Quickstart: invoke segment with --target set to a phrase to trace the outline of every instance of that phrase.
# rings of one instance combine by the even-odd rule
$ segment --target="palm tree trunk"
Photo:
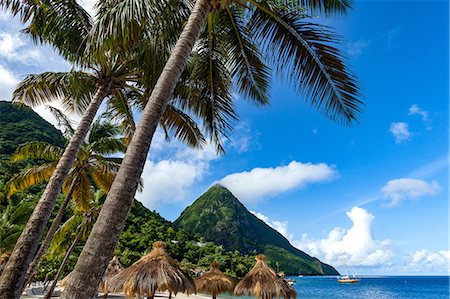
[[[68,261],[70,256],[79,240],[80,240],[82,235],[84,226],[85,226],[86,222],[84,222],[78,233],[76,237],[67,251],[61,264],[56,275],[55,276],[52,284],[49,290],[45,296],[44,299],[50,299],[52,294],[61,275]]]
[[[70,201],[73,193],[77,184],[77,180],[74,180],[71,184],[69,188],[68,192],[52,224],[49,229],[45,238],[33,260],[28,269],[25,281],[24,288],[31,283],[33,277],[36,273],[37,268],[41,262],[44,255],[49,247],[51,241],[61,222],[68,204]]]
[[[108,83],[99,87],[82,118],[72,138],[66,148],[42,195],[16,244],[9,260],[0,278],[0,299],[18,299],[21,294],[25,281],[26,272],[36,252],[37,247],[56,201],[56,197],[60,192],[64,181],[81,147],[90,127],[103,99],[110,93],[110,84]]]
[[[126,154],[105,201],[98,218],[78,260],[71,278],[60,299],[93,298],[115,248],[126,219],[139,182],[154,133],[170,97],[186,64],[195,42],[209,10],[209,0],[197,0],[179,39],[156,84],[141,117],[139,124],[128,147]]]

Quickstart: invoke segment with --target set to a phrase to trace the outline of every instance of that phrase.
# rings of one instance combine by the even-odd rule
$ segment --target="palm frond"
[[[231,72],[238,90],[244,96],[253,100],[257,103],[263,105],[268,103],[268,97],[270,77],[270,70],[262,60],[262,56],[258,48],[253,42],[249,35],[249,31],[245,25],[245,13],[231,6],[226,6],[226,16],[222,18],[222,23],[226,26],[230,27],[228,34],[224,34],[223,38],[227,40],[230,47],[229,51]]]
[[[339,50],[333,46],[338,39],[327,27],[305,22],[304,20],[289,12],[271,10],[268,6],[250,0],[258,9],[253,15],[249,25],[253,36],[259,40],[267,56],[272,58],[272,62],[275,66],[277,73],[288,79],[298,92],[304,95],[309,102],[331,120],[349,125],[358,119],[362,104],[358,85],[355,76],[349,71]]]
[[[127,144],[131,141],[131,138],[134,133],[136,126],[133,115],[132,104],[139,95],[138,95],[133,91],[128,92],[123,90],[119,90],[108,102],[107,107],[103,117],[107,119],[109,122],[113,122],[119,124],[120,130],[124,137]]]
[[[88,210],[89,208],[89,203],[92,199],[94,194],[94,191],[91,183],[88,176],[86,172],[81,172],[78,176],[79,182],[76,186],[72,195],[72,198],[75,203],[76,207],[81,210]]]
[[[47,253],[51,256],[63,254],[65,245],[70,244],[73,240],[72,236],[75,231],[82,225],[83,219],[82,215],[78,214],[74,214],[66,221],[62,224],[56,232],[53,238]]]
[[[286,11],[290,11],[292,13],[306,13],[311,16],[317,14],[331,15],[336,14],[345,14],[352,6],[352,0],[267,0],[264,2],[271,7],[275,9]]]
[[[205,143],[205,139],[201,131],[198,127],[196,123],[190,116],[179,109],[169,104],[163,114],[161,121],[161,125],[165,131],[171,131],[175,138],[188,145],[192,147],[201,148]]]
[[[16,193],[19,192],[44,181],[48,181],[56,168],[57,162],[52,162],[38,166],[33,167],[29,169],[15,175],[7,182],[8,197],[10,197]]]
[[[89,146],[90,148],[94,153],[106,155],[111,154],[119,153],[123,153],[126,151],[126,147],[127,147],[124,139],[122,138],[110,137],[104,137],[92,142]]]
[[[60,110],[54,107],[47,105],[46,108],[50,111],[57,121],[57,127],[61,130],[63,134],[66,138],[70,138],[74,134],[74,130],[72,126],[73,125],[73,121],[72,121],[68,118],[66,114],[65,114]]]
[[[57,99],[62,99],[63,108],[70,111],[74,111],[80,113],[84,112],[90,102],[91,96],[94,90],[94,79],[93,75],[79,71],[72,71],[68,72],[46,72],[39,74],[34,74],[26,76],[16,87],[13,93],[13,101],[24,103],[33,107],[48,103]]]
[[[101,122],[100,120],[96,120],[92,125],[91,129],[88,136],[88,143],[91,144],[103,138],[113,138],[121,134],[121,130],[120,130],[119,126],[116,125],[109,122]]]
[[[216,146],[217,152],[225,152],[222,143],[231,129],[231,122],[237,119],[231,94],[231,75],[226,65],[227,57],[227,47],[221,38],[222,28],[212,25],[217,23],[217,13],[210,13],[208,17],[208,24],[198,40],[187,71],[189,75],[188,87],[184,90],[190,92],[182,97],[178,97],[172,102],[174,106],[184,111],[190,111],[203,122],[204,129],[207,136]]]
[[[57,146],[44,142],[28,142],[20,145],[12,155],[11,159],[14,163],[20,160],[33,159],[40,159],[48,161],[58,161],[63,153],[63,149]]]
[[[92,27],[93,22],[92,18],[82,6],[75,0],[52,0],[30,1],[28,0],[23,2],[31,3],[34,2],[32,6],[35,7],[32,14],[28,14],[30,18],[26,29],[22,31],[30,36],[35,42],[50,45],[54,48],[65,58],[75,63],[80,63],[83,59],[83,55],[86,45],[86,40]]]

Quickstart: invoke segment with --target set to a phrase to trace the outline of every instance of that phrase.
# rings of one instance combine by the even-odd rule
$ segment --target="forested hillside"
[[[176,226],[192,234],[201,234],[206,240],[221,244],[228,250],[238,250],[246,254],[264,253],[271,264],[288,274],[319,275],[325,274],[332,275],[339,274],[331,265],[325,264],[292,246],[286,238],[248,211],[228,189],[219,185],[215,185],[211,188],[186,209],[175,222]]]
[[[4,101],[0,101],[0,155],[13,153],[20,144],[30,141],[45,141],[61,147],[64,146],[65,141],[61,134],[58,130],[27,106]]]
[[[16,174],[33,166],[39,165],[44,161],[34,160],[29,160],[13,163],[10,158],[12,154],[20,144],[32,141],[44,141],[62,147],[66,143],[60,132],[29,108],[25,106],[20,107],[9,102],[0,102],[0,256],[6,257],[13,247],[40,196],[44,189],[45,183],[38,184],[7,198],[8,181]],[[128,216],[125,227],[115,251],[121,262],[125,266],[129,266],[150,250],[153,242],[160,240],[167,242],[167,251],[179,261],[182,267],[191,274],[199,271],[208,269],[211,262],[215,260],[221,262],[221,269],[231,275],[238,277],[243,277],[255,262],[252,256],[242,254],[237,251],[227,251],[222,247],[210,242],[204,242],[200,236],[192,236],[182,230],[175,228],[172,223],[164,219],[157,213],[145,208],[140,202],[135,201]],[[47,254],[35,277],[36,280],[44,280],[47,274],[50,279],[56,274],[70,240],[74,239],[76,232],[68,233],[67,238],[68,242],[62,242],[62,249]],[[64,272],[64,276],[73,269],[84,242],[80,242],[75,249]],[[69,205],[62,222],[66,222],[73,214],[73,207]],[[48,227],[49,227],[63,199],[60,194]]]

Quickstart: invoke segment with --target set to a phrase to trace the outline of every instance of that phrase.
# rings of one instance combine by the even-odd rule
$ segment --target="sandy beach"
[[[195,294],[187,295],[183,293],[178,293],[176,296],[172,294],[172,298],[179,299],[206,299],[211,297],[203,294]],[[108,293],[108,298],[122,299],[126,299],[126,298],[123,293]],[[164,299],[169,298],[169,293],[163,292],[165,293],[161,293],[157,292],[155,296],[155,299]],[[21,299],[42,298],[45,296],[43,295],[23,295],[22,294]],[[97,298],[103,298],[103,293],[98,293]],[[57,288],[55,293],[57,293],[63,289]],[[60,298],[56,296],[54,297],[51,298]]]

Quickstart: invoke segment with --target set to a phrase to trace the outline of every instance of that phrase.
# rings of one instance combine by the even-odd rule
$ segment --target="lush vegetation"
[[[175,222],[176,226],[192,234],[201,234],[206,240],[221,244],[228,250],[238,250],[246,254],[264,253],[273,267],[288,274],[318,275],[323,274],[337,274],[336,270],[292,246],[287,239],[248,211],[230,191],[220,185],[216,185],[211,188],[182,213]]]
[[[200,236],[192,236],[182,230],[176,229],[172,223],[166,220],[155,212],[147,209],[139,201],[134,201],[115,252],[124,266],[129,266],[150,250],[152,245],[156,241],[161,240],[166,242],[168,252],[179,261],[181,266],[192,275],[208,269],[211,262],[215,260],[220,262],[222,270],[236,277],[243,277],[254,264],[253,256],[244,255],[237,251],[227,251],[222,247],[210,242],[204,242]],[[14,245],[44,188],[44,183],[36,184],[7,198],[8,190],[7,182],[15,175],[25,169],[30,169],[48,162],[42,159],[29,159],[12,162],[11,154],[2,154],[0,161],[0,255],[7,255],[12,250]],[[66,250],[77,234],[77,230],[65,231],[64,239],[69,241],[59,240],[53,244],[51,249],[40,266],[34,280],[44,280],[47,275],[49,279],[54,277],[62,261]],[[26,139],[21,139],[15,146],[28,142],[42,140],[43,132],[57,132],[45,141],[53,144],[53,137],[58,145],[64,140],[61,133],[30,109],[25,107],[25,113],[29,113],[38,124],[42,124],[38,133],[31,130]],[[8,102],[0,102],[2,109],[1,120],[10,130],[15,131],[15,115],[22,113],[16,105]],[[62,276],[66,275],[73,269],[84,244],[84,241],[80,241],[71,255]],[[69,205],[63,218],[63,223],[69,223],[76,213],[74,206]],[[62,193],[59,197],[51,218],[54,218],[64,199]],[[7,139],[1,139],[0,148],[4,143],[14,144]],[[9,138],[13,135],[2,135]],[[51,225],[52,219],[47,227]]]
[[[66,143],[60,132],[27,106],[23,105],[12,104],[11,102],[0,101],[0,155],[8,155],[14,152],[19,145],[31,141],[41,141],[48,142],[61,147]]]

